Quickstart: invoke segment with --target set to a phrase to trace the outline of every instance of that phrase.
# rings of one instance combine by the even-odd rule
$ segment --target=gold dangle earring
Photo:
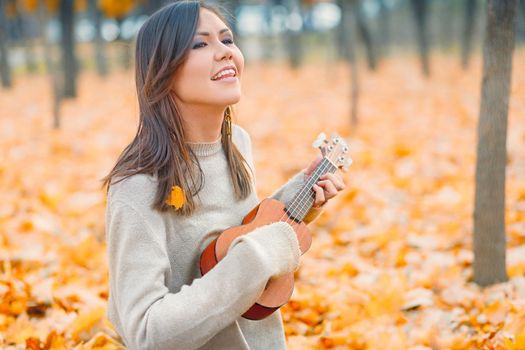
[[[227,135],[230,140],[231,138],[231,108],[229,105],[226,110],[225,121],[226,121]]]

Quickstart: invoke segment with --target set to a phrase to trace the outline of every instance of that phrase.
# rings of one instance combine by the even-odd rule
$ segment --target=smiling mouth
[[[232,77],[236,77],[237,75],[236,71],[233,69],[228,69],[226,70],[220,72],[222,73],[217,74],[210,79],[214,81],[219,80],[223,78]]]
[[[227,75],[223,76],[219,78],[213,80],[211,81],[216,81],[231,80],[236,79],[238,78],[234,75]]]

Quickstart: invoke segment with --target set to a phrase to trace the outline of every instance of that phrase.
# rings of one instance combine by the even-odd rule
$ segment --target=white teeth
[[[212,77],[212,80],[216,80],[220,78],[225,75],[230,74],[234,74],[235,76],[235,70],[231,69],[227,69],[227,70],[222,71],[216,75]]]

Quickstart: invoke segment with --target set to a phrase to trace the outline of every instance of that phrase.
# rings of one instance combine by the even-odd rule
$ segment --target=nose
[[[221,60],[225,59],[230,60],[233,58],[233,50],[229,47],[227,45],[223,44],[224,45],[219,45],[219,49],[217,50],[216,57],[217,60]]]

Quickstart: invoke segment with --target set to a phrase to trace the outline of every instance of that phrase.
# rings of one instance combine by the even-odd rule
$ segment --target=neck
[[[213,142],[217,140],[221,137],[221,127],[223,122],[224,114],[226,108],[223,106],[210,106],[184,105],[179,108],[186,132],[186,142],[198,143]]]

